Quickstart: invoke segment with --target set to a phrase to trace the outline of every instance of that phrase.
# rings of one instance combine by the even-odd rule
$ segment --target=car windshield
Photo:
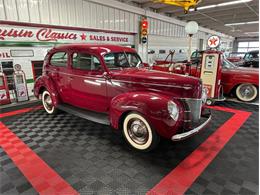
[[[225,68],[229,69],[236,68],[236,65],[235,65],[226,59],[224,57],[222,66]]]
[[[108,69],[112,70],[117,69],[128,68],[135,67],[139,67],[142,65],[142,61],[138,54],[136,53],[120,52],[116,52],[118,53],[109,53],[104,56],[104,60]]]

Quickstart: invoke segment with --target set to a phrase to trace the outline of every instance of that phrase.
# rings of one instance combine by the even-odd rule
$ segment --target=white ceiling
[[[259,0],[252,0],[251,2],[219,7],[190,12],[188,14],[184,14],[184,10],[180,7],[168,5],[160,3],[155,3],[151,0],[117,0],[119,1],[153,11],[162,14],[182,20],[187,21],[193,20],[198,22],[200,26],[201,26],[217,31],[230,35],[234,37],[239,37],[258,36],[258,34],[245,34],[248,32],[259,32],[259,24],[248,24],[236,26],[224,26],[224,24],[231,23],[258,21],[259,19]],[[220,3],[233,1],[235,0],[203,0],[197,7],[208,5],[218,4]]]

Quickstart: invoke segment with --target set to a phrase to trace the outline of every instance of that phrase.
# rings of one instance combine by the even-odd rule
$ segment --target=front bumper
[[[198,133],[199,132],[205,128],[203,127],[206,127],[211,120],[211,114],[210,112],[206,114],[203,114],[201,118],[201,122],[196,127],[191,129],[191,130],[184,132],[185,133],[176,134],[173,136],[172,136],[171,140],[174,141],[179,141],[187,138],[193,135]]]

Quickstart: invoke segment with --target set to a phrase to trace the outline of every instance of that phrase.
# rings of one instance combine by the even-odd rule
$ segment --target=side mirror
[[[104,78],[109,80],[110,79],[112,78],[111,74],[107,72],[104,72],[103,75]]]

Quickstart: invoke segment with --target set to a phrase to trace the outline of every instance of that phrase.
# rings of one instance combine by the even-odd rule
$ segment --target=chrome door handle
[[[68,79],[69,81],[73,80],[73,77],[69,76]]]

